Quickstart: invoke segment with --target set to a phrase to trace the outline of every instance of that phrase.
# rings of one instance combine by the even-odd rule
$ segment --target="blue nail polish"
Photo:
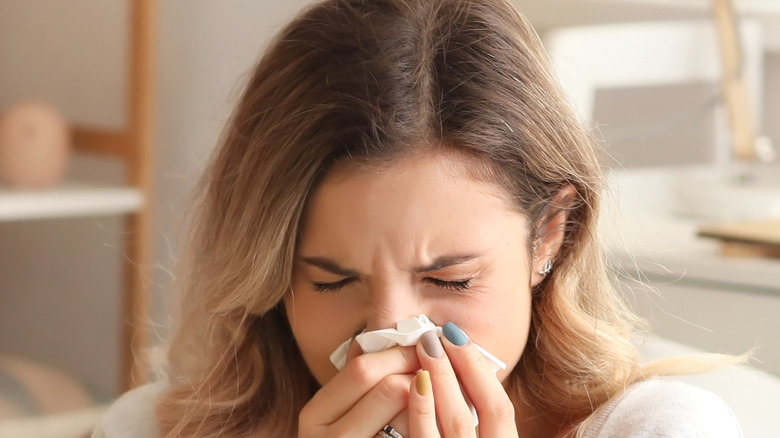
[[[448,340],[454,344],[458,346],[462,346],[467,344],[469,340],[468,336],[461,330],[458,326],[451,322],[447,322],[442,328],[443,333]]]

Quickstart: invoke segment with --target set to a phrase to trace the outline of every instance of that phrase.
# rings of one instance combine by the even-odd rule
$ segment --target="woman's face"
[[[515,210],[496,186],[476,180],[465,171],[466,161],[448,153],[404,158],[381,170],[367,170],[346,164],[334,169],[312,196],[302,226],[291,290],[285,298],[287,316],[305,361],[318,382],[325,384],[337,371],[328,359],[331,352],[357,331],[393,328],[398,321],[424,313],[439,326],[451,321],[463,329],[471,339],[506,363],[509,367],[498,375],[503,379],[516,364],[524,349],[529,329],[532,284],[541,280],[540,274],[532,273],[527,240],[528,225],[525,217]]]

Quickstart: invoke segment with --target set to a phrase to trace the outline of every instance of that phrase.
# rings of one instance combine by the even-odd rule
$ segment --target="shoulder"
[[[726,403],[719,397],[713,393],[701,388],[677,381],[669,381],[657,378],[633,384],[597,412],[582,436],[603,438],[620,437],[642,438],[647,437],[694,437],[739,438],[743,436],[736,417]]]
[[[139,387],[127,392],[111,405],[93,431],[92,438],[154,438],[159,437],[159,431],[154,413],[154,409],[158,395],[167,387],[167,382],[157,382]]]

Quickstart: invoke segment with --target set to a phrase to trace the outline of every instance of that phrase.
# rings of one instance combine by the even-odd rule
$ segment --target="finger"
[[[503,437],[517,436],[517,429],[515,421],[514,407],[503,386],[492,369],[490,364],[484,356],[469,339],[464,332],[453,323],[446,323],[443,330],[445,336],[442,342],[447,356],[471,402],[476,409],[479,419],[479,427],[480,435],[490,437],[498,436]]]
[[[435,412],[441,431],[442,436],[449,437],[474,437],[476,432],[474,419],[462,392],[454,370],[442,346],[442,343],[434,331],[424,333],[416,348],[422,368],[429,371],[433,394],[436,400],[435,407]]]
[[[396,418],[407,406],[410,386],[415,378],[411,373],[401,375],[391,375],[384,378],[362,398],[342,417],[333,424],[328,430],[328,434],[332,436],[372,436]],[[400,420],[393,424],[401,430],[405,430],[406,421],[404,420],[402,425]]]
[[[419,361],[413,348],[409,347],[396,347],[380,352],[360,355],[349,361],[343,369],[318,391],[300,413],[308,421],[312,421],[316,424],[327,425],[331,424],[341,417],[384,378],[393,374],[411,374],[420,368]]]
[[[418,437],[433,438],[440,437],[438,427],[436,423],[435,406],[430,374],[427,370],[420,370],[416,375],[410,391],[408,408],[409,436],[414,437]]]
[[[404,437],[410,437],[409,430],[409,413],[407,409],[404,409],[391,420],[387,424],[389,425]],[[412,386],[414,385],[412,382]]]
[[[346,359],[347,362],[364,353],[359,344],[353,336],[347,352]]]

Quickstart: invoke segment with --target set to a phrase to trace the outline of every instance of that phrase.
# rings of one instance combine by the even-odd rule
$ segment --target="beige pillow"
[[[24,417],[58,414],[95,406],[95,401],[80,383],[63,372],[48,366],[18,357],[0,356],[0,420]]]

